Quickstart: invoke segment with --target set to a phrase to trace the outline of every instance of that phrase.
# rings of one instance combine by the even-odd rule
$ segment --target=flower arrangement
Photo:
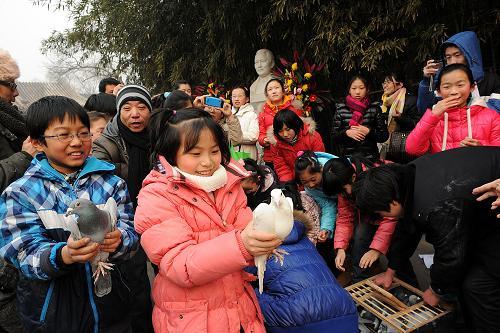
[[[215,97],[221,97],[227,100],[228,98],[229,91],[226,91],[224,86],[223,84],[219,84],[214,81],[211,81],[205,85],[200,85],[196,86],[194,90],[196,96],[207,95],[209,95]]]
[[[298,51],[293,51],[293,62],[289,61],[283,57],[279,58],[282,68],[278,68],[274,71],[274,75],[282,79],[288,94],[289,94],[296,100],[301,102],[303,111],[305,116],[310,116],[314,106],[320,111],[325,108],[326,104],[331,103],[332,99],[328,90],[318,90],[316,78],[323,68],[325,64],[312,64],[304,58],[299,56]]]

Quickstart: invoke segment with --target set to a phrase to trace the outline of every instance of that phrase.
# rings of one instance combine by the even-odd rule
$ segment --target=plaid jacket
[[[26,331],[79,332],[97,332],[101,329],[112,325],[127,313],[127,309],[117,310],[124,306],[128,308],[128,295],[131,291],[125,286],[118,267],[112,272],[113,290],[110,295],[100,298],[94,297],[90,263],[66,265],[61,261],[60,252],[70,234],[65,227],[63,216],[71,202],[77,198],[86,197],[97,205],[104,204],[108,198],[113,197],[117,203],[118,215],[117,228],[122,232],[122,243],[114,254],[110,256],[110,261],[120,261],[128,258],[138,248],[139,240],[133,228],[133,208],[127,190],[125,181],[113,174],[114,166],[92,157],[87,159],[75,181],[70,185],[63,176],[52,168],[43,154],[38,154],[22,178],[11,184],[0,197],[0,255],[19,269],[22,273],[17,293],[22,317]],[[117,315],[111,311],[118,311]]]

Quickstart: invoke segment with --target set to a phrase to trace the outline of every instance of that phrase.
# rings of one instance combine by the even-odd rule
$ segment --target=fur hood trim
[[[300,210],[294,210],[293,212],[294,220],[301,223],[305,226],[306,230],[306,234],[311,230],[313,229],[313,222],[308,216],[306,213]]]
[[[5,81],[13,81],[20,77],[20,73],[19,68],[16,62],[6,50],[0,49],[0,80]]]

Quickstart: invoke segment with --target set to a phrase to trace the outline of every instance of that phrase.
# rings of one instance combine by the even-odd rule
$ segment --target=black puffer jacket
[[[409,176],[407,177],[409,184],[405,201],[405,216],[399,220],[388,255],[389,267],[397,271],[403,269],[419,243],[422,234],[426,234],[426,240],[434,246],[435,252],[433,265],[430,271],[432,289],[439,294],[456,294],[468,268],[473,263],[483,265],[486,271],[495,276],[500,278],[500,225],[490,207],[491,202],[477,202],[472,192],[474,188],[496,179],[500,178],[500,149],[496,147],[470,147],[468,148],[459,148],[419,158],[408,165]]]
[[[11,183],[21,177],[30,165],[32,158],[30,154],[21,151],[22,146],[22,142],[26,139],[28,132],[24,122],[24,118],[17,108],[10,103],[0,99],[0,194]],[[21,332],[21,326],[17,311],[2,313],[4,310],[9,308],[8,303],[15,303],[16,289],[18,278],[18,270],[4,260],[0,256],[0,312],[3,316],[9,316],[10,323],[0,323],[0,331],[8,330],[10,332]]]
[[[370,128],[370,132],[363,141],[358,142],[346,135],[346,131],[350,128],[349,122],[352,117],[352,113],[349,109],[346,104],[340,103],[336,104],[336,111],[334,118],[332,133],[332,145],[334,152],[337,156],[349,156],[354,154],[358,154],[370,158],[379,158],[377,143],[385,142],[388,138],[387,123],[387,115],[382,114],[379,103],[373,102],[369,106],[365,113],[361,124],[366,127]]]

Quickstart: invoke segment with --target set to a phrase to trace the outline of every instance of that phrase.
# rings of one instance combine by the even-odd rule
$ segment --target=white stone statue
[[[254,110],[258,113],[262,112],[263,105],[266,101],[265,90],[266,83],[273,78],[272,70],[275,65],[274,56],[270,50],[266,49],[259,49],[255,55],[255,61],[254,65],[256,71],[259,76],[252,84],[250,87],[250,102],[254,108]]]

